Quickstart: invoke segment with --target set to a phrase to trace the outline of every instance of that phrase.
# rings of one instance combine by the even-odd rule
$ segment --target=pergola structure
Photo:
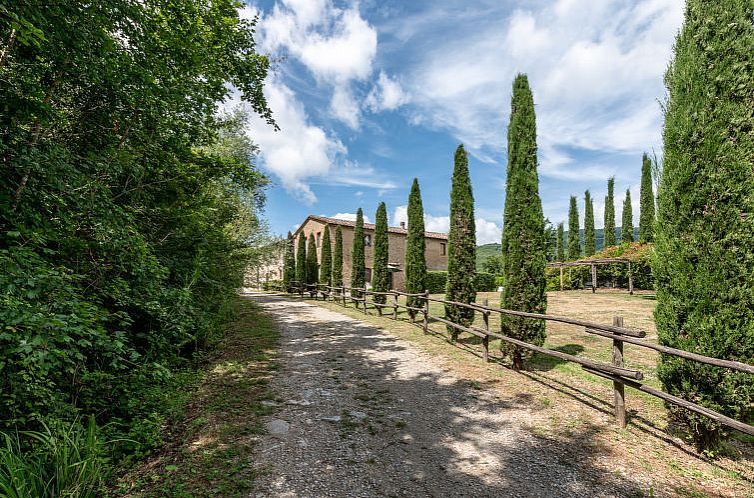
[[[592,285],[592,293],[596,292],[597,284],[597,278],[596,267],[599,265],[605,265],[619,263],[628,263],[629,293],[633,295],[633,278],[631,266],[631,260],[624,258],[604,258],[602,259],[580,260],[568,262],[553,262],[547,263],[547,267],[554,267],[560,269],[560,291],[564,290],[564,278],[563,269],[566,267],[589,266],[591,267]]]

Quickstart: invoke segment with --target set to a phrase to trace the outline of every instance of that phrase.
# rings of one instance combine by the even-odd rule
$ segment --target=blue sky
[[[257,32],[258,49],[276,60],[266,83],[266,96],[281,130],[276,132],[259,119],[251,120],[248,132],[260,149],[258,164],[273,180],[265,213],[273,232],[281,234],[294,229],[309,214],[349,217],[361,206],[370,221],[380,200],[386,202],[392,226],[405,219],[405,207],[412,178],[417,177],[421,185],[428,230],[446,231],[454,148],[462,142],[470,153],[470,169],[476,202],[477,236],[479,244],[499,241],[505,193],[506,137],[512,79],[519,71],[528,74],[537,110],[540,188],[545,215],[555,223],[566,220],[570,195],[577,195],[582,216],[584,190],[590,189],[595,199],[596,223],[601,228],[607,177],[616,176],[616,213],[621,213],[624,189],[630,188],[637,223],[639,177],[642,151],[661,153],[663,77],[682,18],[682,0],[613,1],[609,0],[506,1],[502,0],[369,1],[345,2],[330,0],[248,0],[243,16],[259,16]]]

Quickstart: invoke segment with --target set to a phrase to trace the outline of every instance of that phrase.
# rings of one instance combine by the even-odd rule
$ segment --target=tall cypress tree
[[[338,225],[335,230],[335,240],[333,252],[332,271],[332,285],[338,287],[344,286],[343,279],[343,244],[342,231],[340,225]]]
[[[329,226],[326,225],[323,232],[321,252],[320,273],[320,277],[319,282],[325,285],[331,285],[332,265],[332,253],[331,240]]]
[[[626,242],[634,242],[634,232],[630,191],[631,190],[627,189],[623,205],[621,233],[621,243]]]
[[[372,273],[373,279],[372,285],[375,292],[386,292],[388,289],[389,277],[388,273],[389,251],[387,212],[385,203],[381,202],[378,206],[375,216],[374,249],[373,255],[373,269]],[[376,303],[384,304],[386,301],[386,295],[374,295],[373,298]]]
[[[318,271],[317,248],[314,233],[310,233],[308,243],[306,258],[306,284],[314,284],[318,283]]]
[[[414,178],[408,200],[407,214],[408,222],[405,263],[406,293],[421,293],[425,291],[426,275],[427,271],[425,255],[425,235],[423,207],[418,179]],[[419,307],[424,304],[423,300],[409,295],[407,299],[407,305],[413,307]],[[409,311],[410,317],[415,318],[415,312]]]
[[[476,245],[473,192],[468,169],[468,159],[463,145],[459,145],[455,153],[450,200],[450,228],[448,238],[448,268],[446,290],[446,300],[467,303],[474,303],[476,296],[475,284],[476,252]],[[445,305],[445,313],[448,320],[467,327],[473,322],[475,310],[455,305]],[[448,330],[453,341],[457,339],[458,329],[448,326]]]
[[[604,248],[616,245],[615,226],[615,216],[614,193],[614,178],[612,177],[608,179],[608,186],[607,195],[605,199],[604,222],[604,239],[603,248]]]
[[[287,292],[291,292],[291,282],[296,280],[296,274],[295,251],[293,238],[290,232],[288,232],[286,240],[284,261],[283,284]]]
[[[724,2],[687,0],[684,23],[675,43],[675,56],[665,76],[668,93],[665,116],[663,166],[660,182],[658,220],[655,229],[656,256],[652,260],[657,292],[655,318],[660,344],[713,357],[754,363],[754,238],[754,86],[754,35],[751,0],[731,0]],[[666,391],[741,420],[750,420],[754,403],[754,376],[698,363],[668,355],[662,355],[657,374]],[[719,443],[720,426],[713,421],[680,408],[670,407],[675,418],[688,426],[699,449],[712,449]]]
[[[352,248],[351,283],[351,288],[365,288],[365,249],[363,212],[361,208],[358,208],[356,218]],[[354,297],[360,298],[363,295],[358,291],[354,291]]]
[[[558,262],[562,262],[565,261],[565,246],[564,223],[562,222],[558,224],[557,231],[557,242],[556,257]]]
[[[578,260],[581,256],[581,248],[580,235],[579,220],[577,204],[577,200],[575,196],[570,196],[569,219],[568,246],[568,260]]]
[[[307,283],[306,249],[306,237],[303,230],[299,236],[297,253],[296,256],[296,280],[299,286]]]
[[[641,187],[640,198],[639,240],[644,243],[654,241],[654,226],[656,214],[655,209],[655,202],[652,182],[651,161],[645,152],[642,159]]]
[[[585,256],[591,256],[595,254],[596,250],[596,236],[593,201],[588,189],[585,193],[585,211],[584,234],[584,252]]]
[[[506,193],[506,203],[510,203],[508,216],[505,220],[507,241],[505,285],[501,303],[503,308],[527,312],[544,313],[546,309],[546,262],[544,234],[544,218],[538,188],[536,130],[536,122],[533,99],[526,75],[518,74],[513,83],[510,120],[508,128],[508,177]],[[503,334],[541,346],[545,338],[545,321],[506,315],[501,315],[501,326]],[[503,354],[511,358],[515,369],[523,368],[523,359],[531,353],[503,342]]]

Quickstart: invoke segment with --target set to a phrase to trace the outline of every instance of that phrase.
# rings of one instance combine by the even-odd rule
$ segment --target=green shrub
[[[440,294],[444,293],[446,288],[448,275],[447,271],[427,271],[425,281],[425,288],[429,293],[434,294]]]
[[[477,292],[491,292],[495,291],[497,287],[496,282],[497,277],[493,274],[484,272],[477,272],[475,275],[474,284]]]
[[[265,281],[262,285],[262,289],[266,291],[281,291],[281,292],[285,290],[285,286],[283,280],[271,280]]]

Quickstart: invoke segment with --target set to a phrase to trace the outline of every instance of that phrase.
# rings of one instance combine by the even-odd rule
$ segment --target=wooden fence
[[[293,281],[291,290],[302,296],[307,293],[314,298],[332,299],[345,307],[350,302],[367,314],[369,304],[382,316],[386,310],[390,318],[397,320],[399,309],[405,309],[409,314],[411,323],[421,327],[426,335],[430,321],[442,323],[457,330],[472,334],[482,339],[484,362],[489,361],[489,339],[494,338],[519,347],[581,365],[584,370],[612,381],[614,393],[614,409],[616,424],[621,427],[626,427],[625,385],[707,417],[721,424],[750,435],[754,435],[754,426],[731,418],[702,406],[641,383],[644,377],[640,370],[624,367],[623,344],[627,343],[697,362],[747,373],[754,374],[754,366],[741,362],[714,358],[652,343],[641,339],[647,336],[645,331],[623,326],[623,317],[614,317],[612,326],[563,316],[532,313],[489,307],[486,302],[482,305],[456,302],[431,297],[428,292],[413,294],[397,291],[377,292],[362,288],[316,284],[300,285]],[[580,357],[531,344],[490,330],[489,319],[492,313],[569,324],[584,327],[584,332],[612,339],[612,364]],[[459,325],[442,317],[430,314],[429,302],[468,308],[482,314],[483,327]],[[400,296],[414,298],[422,306],[409,306],[398,301]],[[385,303],[375,302],[374,296],[385,296]],[[415,320],[419,315],[422,319],[421,324]]]

